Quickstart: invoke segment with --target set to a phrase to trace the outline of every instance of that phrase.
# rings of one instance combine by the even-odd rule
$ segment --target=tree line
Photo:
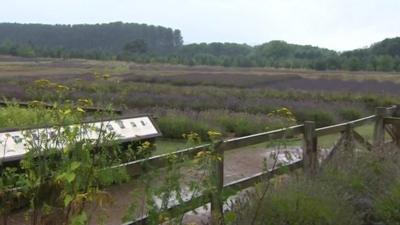
[[[392,38],[374,44],[369,48],[353,50],[353,51],[340,52],[308,45],[302,45],[290,44],[283,41],[273,41],[253,47],[245,44],[225,43],[205,43],[184,45],[177,48],[170,54],[162,56],[147,54],[122,54],[117,57],[121,60],[128,60],[145,63],[159,62],[164,63],[192,65],[208,65],[230,67],[262,67],[285,68],[297,68],[321,70],[380,71],[400,71],[400,38]]]
[[[356,71],[360,70],[377,71],[400,71],[400,38],[385,39],[366,48],[343,52],[337,52],[332,50],[306,45],[289,44],[283,41],[273,41],[256,46],[250,46],[246,44],[228,43],[201,43],[184,45],[181,31],[165,27],[142,24],[115,22],[116,23],[89,25],[53,25],[4,23],[0,24],[0,54],[8,54],[17,56],[30,57],[81,58],[107,60],[117,60],[134,61],[140,63],[162,63],[192,65],[213,65],[229,67],[264,67],[287,68],[299,68],[321,70],[347,70]]]
[[[0,23],[0,43],[2,43],[2,49],[13,51],[12,53],[31,55],[68,56],[92,54],[96,52],[106,55],[114,55],[120,53],[124,46],[130,42],[137,40],[144,40],[147,47],[148,52],[160,55],[167,54],[183,44],[182,36],[180,31],[168,28],[143,24],[115,22],[113,23],[102,24],[60,25],[28,24],[6,23]]]

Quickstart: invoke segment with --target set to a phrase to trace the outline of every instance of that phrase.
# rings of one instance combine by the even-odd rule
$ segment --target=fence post
[[[223,216],[223,201],[222,196],[224,181],[224,153],[223,149],[220,148],[220,143],[215,143],[214,145],[214,149],[215,157],[213,160],[212,176],[213,182],[215,186],[214,189],[211,194],[211,224],[214,225],[222,225],[224,217]]]
[[[317,137],[315,131],[316,126],[314,121],[305,121],[304,124],[304,145],[303,156],[304,170],[307,175],[311,175],[312,176],[316,174],[318,169],[318,160],[317,141]]]
[[[350,153],[351,157],[355,156],[354,155],[354,149],[355,145],[354,145],[353,128],[354,130],[353,124],[349,124],[346,126],[346,130],[343,133],[344,136],[345,134],[344,141],[344,149],[346,153]]]
[[[374,129],[373,140],[373,145],[376,151],[382,150],[385,140],[385,130],[384,117],[387,116],[387,109],[384,107],[377,107],[375,111],[375,112],[377,116],[375,123]]]
[[[399,148],[400,146],[400,125],[392,125],[393,127],[395,137],[394,138],[395,143]],[[400,105],[396,105],[396,108],[393,114],[393,117],[400,117]]]

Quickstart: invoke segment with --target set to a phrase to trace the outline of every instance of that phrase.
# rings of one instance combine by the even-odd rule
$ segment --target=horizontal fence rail
[[[381,131],[385,129],[385,124],[389,124],[396,127],[400,130],[400,119],[396,113],[400,111],[400,107],[396,106],[386,108],[380,107],[376,109],[376,114],[359,119],[326,127],[315,128],[315,122],[308,122],[304,124],[280,129],[227,140],[223,140],[215,145],[215,151],[222,155],[222,160],[217,160],[215,167],[220,175],[220,179],[217,192],[221,192],[225,189],[231,189],[239,191],[253,186],[257,183],[267,180],[275,176],[280,175],[298,169],[304,168],[305,171],[311,171],[305,174],[312,174],[319,168],[317,157],[317,141],[318,137],[340,133],[342,136],[338,143],[342,143],[351,134],[354,139],[367,149],[371,151],[381,139],[385,139]],[[275,140],[296,136],[303,135],[304,142],[303,159],[292,161],[291,163],[246,177],[226,184],[223,183],[223,152],[231,150]],[[171,211],[184,208],[187,212],[193,210],[206,204],[211,202],[211,214],[222,215],[222,205],[215,205],[223,203],[217,201],[213,201],[213,196],[199,196],[186,202],[182,205],[176,205],[170,208]],[[167,164],[167,158],[171,153],[119,165],[127,168],[130,173],[134,175],[139,175],[144,171],[140,168],[145,163],[159,169]],[[375,121],[373,145],[371,144],[353,129]],[[211,143],[174,152],[179,157],[184,157],[191,159],[199,152],[205,150],[210,149]],[[129,222],[123,225],[135,225],[147,223],[147,217],[145,216],[134,221]],[[333,146],[330,156],[337,151],[338,146]],[[400,136],[393,138],[400,141]],[[212,209],[218,209],[216,213]],[[213,224],[219,224],[214,222]]]
[[[353,127],[353,128],[358,127],[364,125],[369,122],[376,121],[374,120],[378,117],[375,115],[371,115],[373,116],[370,116],[352,121],[334,125],[325,127],[319,128],[316,129],[316,135],[318,136],[322,136],[326,135],[333,134],[345,131],[349,125]]]

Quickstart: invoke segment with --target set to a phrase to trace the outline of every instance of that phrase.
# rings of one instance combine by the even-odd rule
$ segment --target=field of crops
[[[37,165],[28,155],[21,165],[30,172],[25,176],[19,176],[16,170],[4,170],[2,181],[12,181],[5,190],[15,188],[18,183],[26,184],[26,192],[20,192],[17,199],[34,199],[42,193],[30,190],[52,190],[62,182],[62,192],[39,199],[40,204],[14,212],[14,200],[3,203],[3,219],[11,224],[22,224],[28,220],[36,221],[38,217],[34,210],[47,212],[49,203],[54,211],[48,214],[56,217],[41,216],[50,220],[58,221],[57,216],[82,219],[90,224],[99,224],[98,220],[108,224],[119,224],[123,221],[130,220],[147,213],[157,215],[153,221],[164,221],[163,210],[143,202],[155,196],[173,193],[181,184],[196,188],[214,188],[211,182],[215,176],[204,176],[213,170],[210,162],[222,160],[207,151],[200,151],[193,160],[179,159],[172,154],[165,156],[171,162],[166,170],[154,170],[150,173],[130,180],[127,170],[103,170],[127,161],[171,152],[203,143],[215,143],[210,134],[222,133],[223,137],[242,136],[313,120],[320,126],[324,126],[347,120],[352,120],[371,114],[376,107],[398,104],[400,99],[400,73],[353,73],[337,71],[323,72],[258,68],[189,67],[154,64],[142,65],[124,62],[50,59],[31,59],[0,56],[0,96],[10,105],[0,108],[0,128],[48,124],[72,123],[95,116],[79,107],[81,102],[89,105],[93,99],[94,106],[103,108],[110,105],[115,108],[122,109],[124,114],[153,114],[164,137],[156,141],[157,149],[141,146],[136,148],[121,149],[110,140],[107,150],[99,154],[97,145],[75,143],[74,132],[62,134],[61,140],[71,140],[70,146],[85,146],[86,151],[62,151],[63,163],[59,165],[50,158],[43,158]],[[224,154],[224,180],[228,182],[250,176],[274,165],[269,157],[271,151],[297,151],[304,140],[296,136],[290,136],[288,140],[270,141],[237,149]],[[363,186],[378,187],[384,182],[375,183],[352,176],[327,184],[318,180],[309,187],[319,187],[311,192],[315,202],[300,201],[307,209],[314,205],[312,215],[322,205],[331,211],[345,209],[335,217],[339,224],[351,224],[339,222],[343,218],[355,218],[356,210],[344,208],[342,199],[336,196],[337,190],[341,190],[343,184],[362,182]],[[78,204],[82,191],[93,185],[97,186],[91,194],[99,199],[100,204],[107,203],[99,208],[86,207],[84,213],[78,214],[68,209]],[[317,144],[320,149],[329,149],[338,139],[341,134],[332,134],[320,138]],[[274,194],[283,192],[282,196],[290,196],[306,187],[300,181],[292,192],[288,189],[274,189]],[[368,141],[375,130],[372,125],[365,125],[356,129]],[[356,170],[363,171],[362,177],[371,177],[370,165]],[[28,102],[33,107],[23,108],[11,104],[19,101]],[[49,165],[50,174],[42,174],[42,165]],[[40,100],[54,105],[52,110],[42,106]],[[390,172],[398,176],[398,167],[388,167]],[[285,205],[286,199],[280,199],[274,206]],[[324,180],[334,180],[338,174],[336,169],[334,176]],[[91,173],[101,168],[104,173]],[[345,189],[346,202],[350,192]],[[378,164],[371,163],[375,172]],[[65,215],[61,213],[64,208],[68,208]],[[190,178],[200,179],[192,183]],[[246,205],[240,211],[251,208]],[[198,219],[187,216],[186,220]],[[326,200],[327,196],[337,201]],[[360,158],[360,162],[371,161]],[[289,197],[290,206],[294,204]],[[82,207],[87,203],[82,201]],[[383,192],[379,190],[380,197]]]
[[[31,90],[35,80],[44,79],[63,84],[70,88],[66,98],[92,98],[97,105],[111,104],[117,108],[124,108],[126,113],[150,113],[157,117],[159,125],[166,138],[180,138],[182,133],[194,131],[204,136],[209,129],[219,130],[228,136],[240,136],[275,128],[281,126],[281,121],[267,116],[272,111],[284,107],[293,112],[298,122],[306,120],[316,120],[318,126],[328,125],[337,122],[354,119],[371,113],[376,106],[384,106],[398,103],[400,91],[399,74],[393,73],[342,72],[338,71],[322,72],[299,70],[256,68],[251,69],[214,67],[194,67],[163,65],[158,64],[140,65],[131,63],[78,60],[61,60],[15,58],[2,56],[0,60],[0,96],[8,100],[29,101],[47,96],[39,96]]]

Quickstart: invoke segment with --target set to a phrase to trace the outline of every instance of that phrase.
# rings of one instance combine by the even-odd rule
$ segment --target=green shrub
[[[265,198],[260,201],[261,193],[255,194],[251,198],[250,205],[244,205],[240,206],[240,210],[235,211],[237,220],[233,224],[252,224],[275,225],[312,225],[345,225],[356,225],[361,224],[360,219],[353,207],[346,202],[344,196],[339,195],[336,191],[328,186],[324,186],[315,181],[295,181],[283,186],[278,184],[277,188],[272,188],[268,192]],[[258,213],[255,213],[257,209],[258,207]]]
[[[344,201],[328,191],[318,190],[299,191],[296,187],[292,187],[288,189],[276,194],[271,195],[270,199],[266,200],[263,206],[264,208],[264,224],[278,225],[279,224],[296,224],[300,225],[319,224],[332,224],[343,225],[358,224],[353,222],[355,213],[353,209]],[[313,190],[318,188],[309,188]]]
[[[363,152],[363,154],[359,154],[356,158],[350,159],[351,158],[350,154],[342,151],[336,153],[330,164],[324,167],[324,172],[321,177],[327,185],[334,186],[336,190],[341,190],[354,198],[361,196],[378,196],[386,192],[388,187],[391,187],[398,178],[400,174],[400,167],[398,163],[399,158],[394,153],[395,150],[385,149],[385,151],[379,152]]]
[[[400,183],[397,183],[389,192],[389,193],[382,198],[377,201],[375,205],[376,216],[386,224],[395,225],[400,225]]]
[[[320,173],[313,179],[299,179],[299,175],[286,177],[283,183],[281,178],[274,179],[270,185],[264,183],[255,189],[257,194],[251,193],[245,196],[245,201],[236,201],[233,207],[234,220],[233,224],[248,224],[281,225],[291,224],[302,225],[313,224],[317,225],[322,224],[338,225],[343,224],[381,224],[400,225],[400,172],[399,159],[396,153],[399,149],[386,149],[378,153],[376,152],[363,152],[352,158],[350,152],[338,151],[330,161],[322,165]],[[260,198],[264,187],[269,187],[264,198]]]
[[[0,108],[0,129],[5,128],[13,128],[20,127],[24,128],[27,127],[48,125],[56,122],[54,118],[55,111],[44,109],[40,109],[32,107],[25,108],[17,106],[11,104],[5,107]],[[70,117],[66,117],[64,123],[73,123],[77,121],[77,119],[71,116]]]
[[[354,108],[344,108],[340,110],[339,109],[339,114],[341,118],[347,121],[355,120],[360,118],[362,117],[362,113],[358,110]]]
[[[17,106],[13,106],[12,105],[2,108],[0,108],[0,128],[26,127],[27,126],[36,125],[42,123],[47,122],[49,118],[43,117],[39,117],[37,111],[31,109],[21,108]],[[35,121],[35,119],[40,119],[40,121]]]
[[[380,224],[379,222],[386,222],[383,224],[394,224],[395,219],[400,217],[397,216],[396,211],[400,210],[400,185],[395,182],[399,182],[400,168],[398,161],[398,155],[394,154],[399,150],[386,148],[382,151],[368,152],[359,153],[356,158],[351,159],[350,154],[342,151],[337,152],[331,162],[326,166],[324,166],[324,171],[319,178],[326,186],[330,186],[347,197],[348,204],[353,206],[359,214],[363,215],[364,224]],[[390,187],[394,187],[392,190]]]
[[[317,127],[321,127],[331,125],[335,123],[336,122],[336,118],[334,114],[330,111],[326,111],[319,109],[311,109],[309,110],[303,110],[295,111],[294,113],[297,120],[298,121],[302,123],[303,122],[308,120],[311,121],[315,121]]]
[[[257,120],[246,119],[246,118],[235,116],[237,117],[232,117],[231,115],[227,115],[225,116],[221,116],[218,120],[218,122],[225,132],[230,133],[234,133],[236,137],[237,136],[243,136],[252,134],[264,131],[266,130],[267,124],[261,122]]]
[[[157,122],[160,129],[164,137],[167,138],[181,139],[183,134],[188,134],[186,133],[194,132],[200,135],[203,140],[207,140],[208,137],[207,132],[213,128],[206,124],[181,115],[167,115],[159,118]]]

